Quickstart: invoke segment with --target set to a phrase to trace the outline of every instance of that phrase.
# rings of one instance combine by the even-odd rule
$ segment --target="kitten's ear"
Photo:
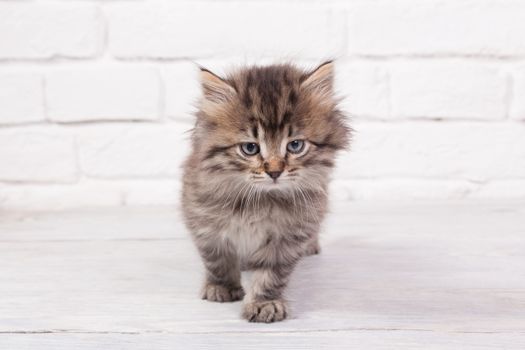
[[[217,102],[225,101],[232,97],[235,93],[235,89],[225,80],[220,77],[207,69],[200,66],[200,78],[203,92],[205,99]]]
[[[311,72],[307,73],[301,85],[304,88],[310,90],[314,92],[318,92],[324,94],[331,94],[333,91],[334,69],[334,64],[332,60],[323,63]]]

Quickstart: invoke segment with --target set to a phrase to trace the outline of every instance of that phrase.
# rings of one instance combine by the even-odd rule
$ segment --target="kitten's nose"
[[[271,178],[275,180],[276,179],[281,175],[282,171],[266,171],[266,172]]]

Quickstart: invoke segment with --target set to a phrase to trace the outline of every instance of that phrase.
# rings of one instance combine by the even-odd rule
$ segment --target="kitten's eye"
[[[292,153],[296,154],[301,152],[304,148],[305,143],[304,142],[303,140],[295,140],[290,142],[289,142],[287,146],[287,150]]]
[[[241,149],[243,153],[249,156],[252,156],[258,153],[259,153],[259,148],[258,144],[254,143],[242,143],[240,146]]]

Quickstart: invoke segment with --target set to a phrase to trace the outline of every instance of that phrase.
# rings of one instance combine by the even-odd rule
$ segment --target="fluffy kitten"
[[[327,203],[327,185],[337,151],[346,147],[349,141],[349,131],[333,93],[333,62],[326,62],[309,73],[287,64],[240,69],[224,79],[205,69],[200,69],[203,94],[198,106],[197,120],[192,136],[192,152],[185,164],[183,195],[183,210],[186,224],[200,253],[207,272],[201,298],[211,301],[228,302],[244,299],[242,317],[255,322],[270,322],[283,320],[287,315],[287,307],[283,297],[283,291],[296,264],[301,257],[319,252],[318,235],[321,220],[325,215]],[[245,269],[253,270],[253,282],[246,295],[240,283],[240,271]]]

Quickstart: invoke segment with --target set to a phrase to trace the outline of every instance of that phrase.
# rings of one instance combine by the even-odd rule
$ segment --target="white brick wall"
[[[64,70],[55,70],[46,75],[46,95],[47,115],[51,121],[62,122],[78,122],[95,120],[154,120],[159,118],[160,96],[160,81],[156,69],[139,66],[135,67],[110,67],[87,69],[77,67]]]
[[[168,0],[84,1],[0,1],[0,209],[55,209],[82,206],[178,204],[180,164],[188,150],[188,131],[191,127],[193,104],[199,93],[195,62],[221,72],[238,64],[294,61],[307,68],[326,58],[337,57],[337,89],[344,98],[342,106],[351,116],[355,134],[351,153],[342,154],[332,187],[335,200],[426,198],[525,198],[525,0],[382,0],[370,1],[222,0],[172,1]]]
[[[525,28],[523,0],[432,0],[428,1],[406,0],[380,0],[376,1],[349,1],[348,24],[348,54],[373,55],[377,56],[414,54],[419,56],[444,55],[457,56],[466,55],[514,56],[525,55],[525,43],[522,38]]]
[[[354,125],[356,132],[353,151],[341,157],[341,166],[337,171],[337,179],[366,178],[406,178],[415,177],[425,179],[461,179],[477,182],[486,182],[492,179],[525,179],[525,124],[512,123],[506,124],[470,122],[443,123],[423,122],[375,123],[359,122]]]
[[[186,58],[227,57],[233,55],[281,56],[296,55],[303,57],[316,58],[341,54],[344,47],[344,19],[341,12],[326,6],[294,5],[277,2],[268,4],[255,2],[247,4],[227,1],[203,2],[198,1],[183,3],[172,1],[157,2],[153,6],[150,0],[137,3],[115,3],[106,7],[109,21],[109,52],[119,58]]]
[[[512,94],[511,119],[520,120],[525,121],[525,65],[524,65],[516,69],[514,76],[514,82]]]
[[[95,5],[82,3],[70,4],[25,2],[13,1],[1,1],[0,6],[0,59],[18,59],[22,60],[41,59],[48,59],[56,57],[82,58],[95,56],[100,50],[103,38],[103,23],[100,11]]]
[[[43,79],[40,75],[31,72],[13,73],[6,73],[0,72],[0,124],[10,124],[36,122],[44,120],[43,95]]]
[[[72,182],[76,180],[77,168],[73,137],[65,134],[54,128],[46,128],[22,127],[20,128],[8,128],[0,130],[0,157],[1,161],[0,174],[0,181],[11,182]]]
[[[80,171],[90,177],[115,178],[122,178],[173,177],[181,175],[181,164],[187,154],[189,138],[189,133],[184,133],[191,128],[192,124],[171,123],[167,124],[147,124],[91,126],[77,130],[77,143]]]
[[[455,61],[451,62],[441,60],[437,62],[410,62],[397,64],[391,68],[391,83],[392,113],[395,118],[446,118],[463,119],[502,120],[506,118],[506,99],[508,95],[507,75],[498,68],[474,62]]]

